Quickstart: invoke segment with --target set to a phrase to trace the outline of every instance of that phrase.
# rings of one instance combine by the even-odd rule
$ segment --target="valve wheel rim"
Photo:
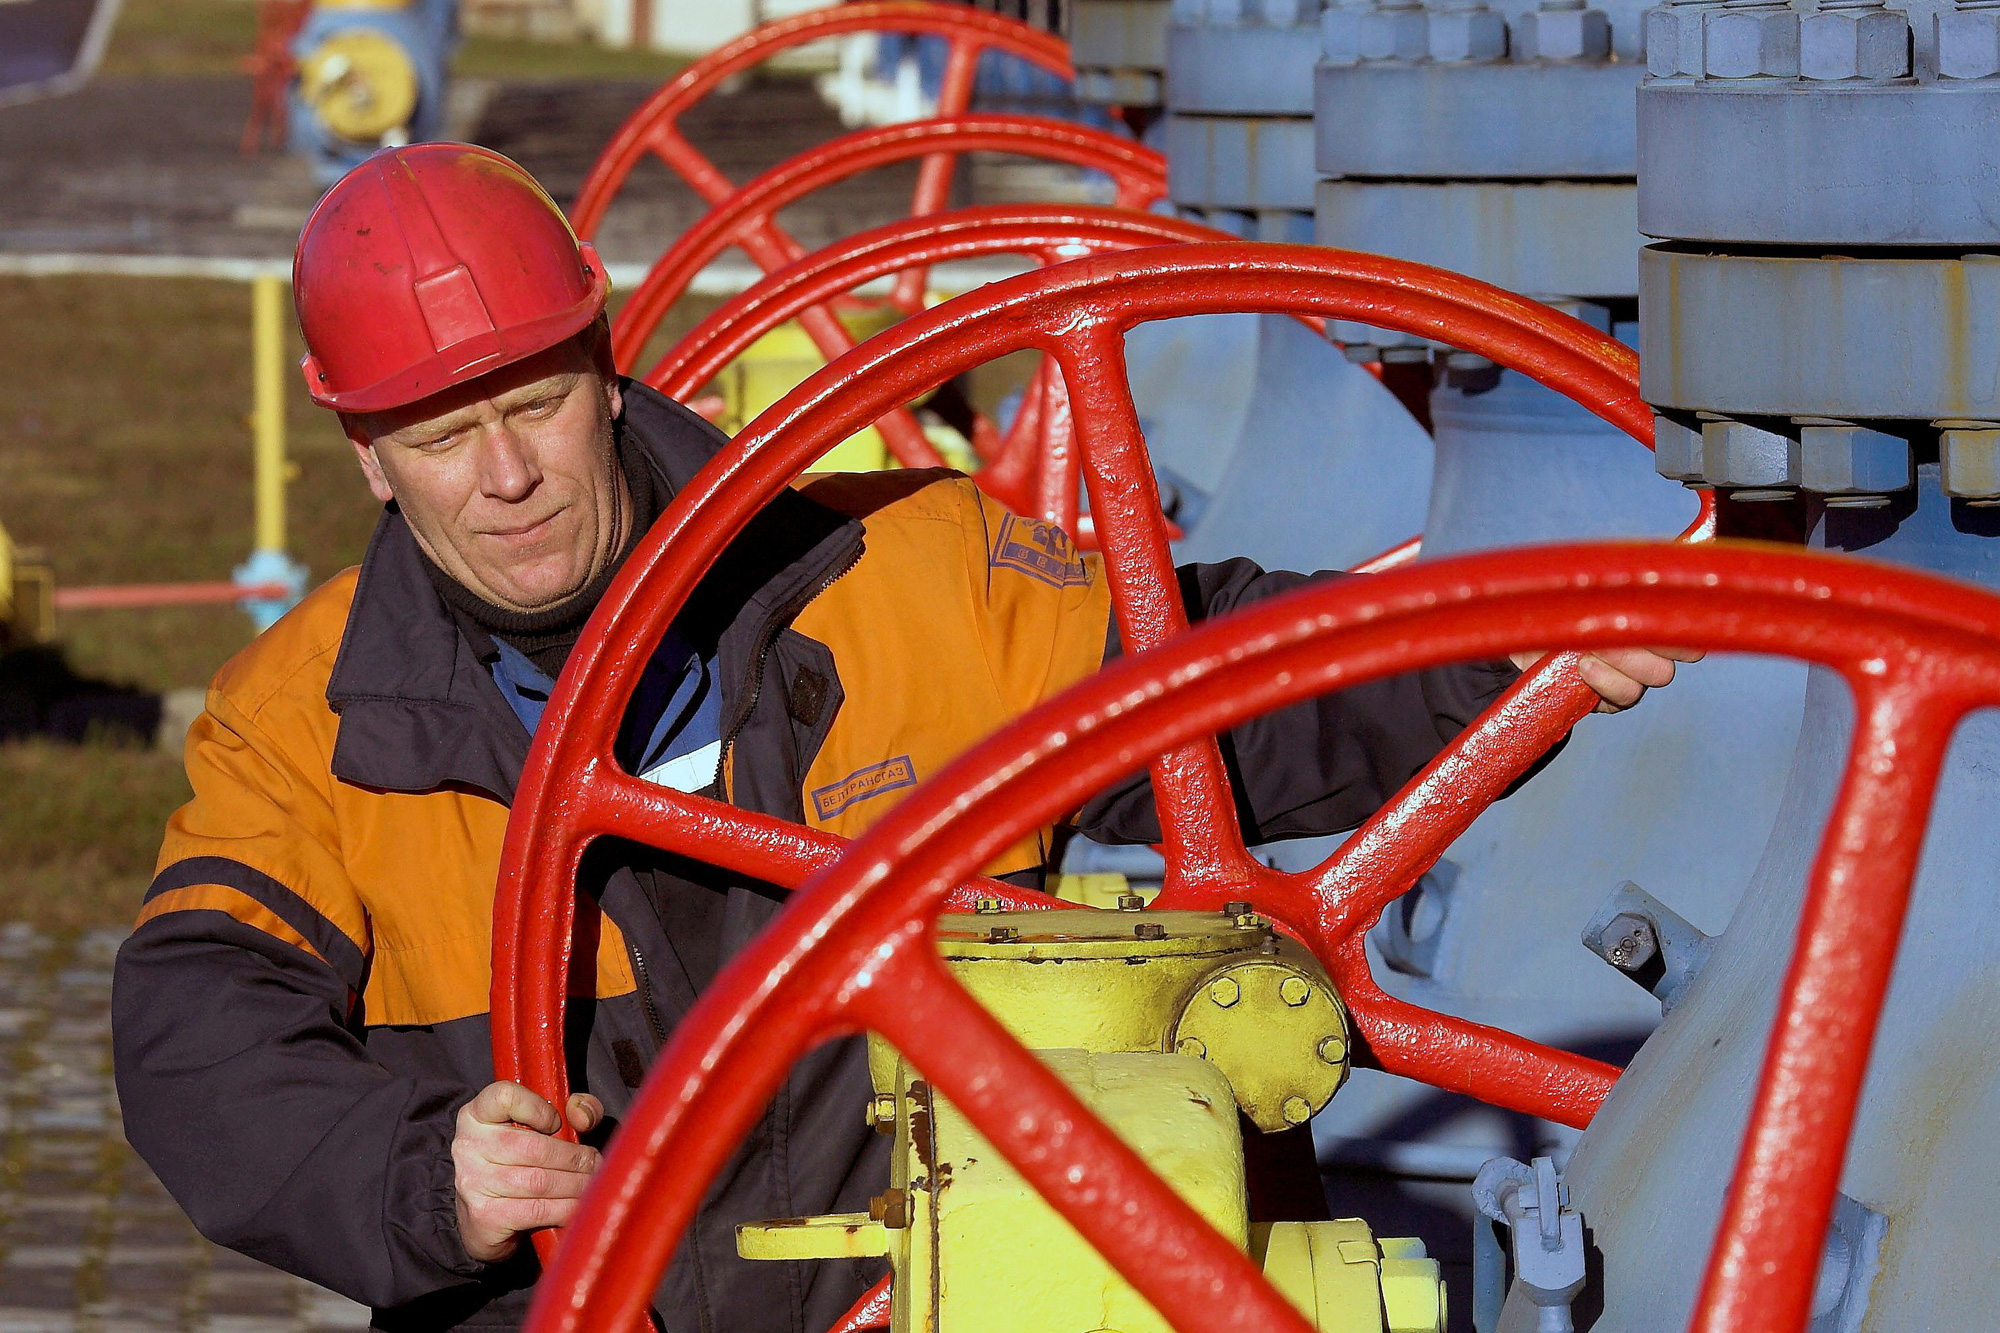
[[[590,240],[635,165],[649,155],[656,156],[713,206],[735,189],[724,173],[679,134],[678,117],[733,75],[754,67],[778,52],[837,36],[867,33],[941,36],[951,44],[937,112],[945,117],[968,111],[978,56],[989,50],[1013,55],[1065,79],[1074,77],[1066,41],[1001,14],[965,7],[939,5],[930,0],[861,0],[812,10],[762,24],[694,62],[660,87],[620,126],[587,173],[570,215],[580,237]],[[952,161],[945,157],[934,188],[937,200],[919,213],[940,207],[950,181]]]
[[[645,384],[685,402],[760,338],[784,322],[874,280],[918,267],[1002,254],[1019,255],[1046,266],[1081,256],[1169,243],[1226,242],[1236,238],[1200,223],[1130,209],[1082,205],[988,205],[904,220],[859,233],[801,258],[726,301],[690,330],[643,375]],[[1048,382],[1043,361],[1024,392],[1022,407],[1004,438],[973,479],[1016,512],[1059,525],[1086,549],[1095,549],[1095,534],[1087,516],[1077,514],[1078,479],[1068,438],[1069,415],[1048,401],[1062,386]],[[1307,325],[1322,333],[1325,321],[1306,317]]]
[[[1246,310],[1339,316],[1446,340],[1536,377],[1646,440],[1652,416],[1638,396],[1636,356],[1586,325],[1485,283],[1402,261],[1315,248],[1238,243],[1170,246],[1080,260],[992,285],[914,317],[818,372],[761,416],[677,496],[607,592],[572,655],[523,770],[496,889],[492,1010],[495,1070],[560,1103],[568,1088],[559,1027],[577,905],[573,886],[585,844],[613,833],[792,889],[838,858],[843,843],[831,835],[648,784],[618,769],[607,741],[636,673],[703,573],[752,515],[833,440],[962,369],[1024,346],[1070,351],[1078,338],[1097,348],[1146,319]],[[1356,983],[1349,1012],[1388,1055],[1384,1067],[1511,1108],[1574,1124],[1588,1118],[1617,1075],[1611,1067],[1393,1001]],[[1245,852],[1213,742],[1188,746],[1156,769],[1172,875],[1168,891],[1197,902],[1223,895],[1267,900],[1278,879]],[[1093,486],[1123,465],[1131,474],[1117,496],[1099,484],[1092,505],[1138,547],[1137,578],[1109,563],[1129,645],[1152,647],[1185,630],[1155,491],[1122,381],[1121,463],[1093,469]],[[1460,801],[1453,816],[1428,821],[1407,839],[1391,828],[1369,843],[1377,867],[1422,858],[1426,844],[1477,813]],[[1512,689],[1518,706],[1575,701],[1583,686],[1550,662]],[[1479,1079],[1454,1073],[1465,1050],[1504,1038],[1512,1043]],[[1505,747],[1487,775],[1501,790],[1542,751]],[[960,890],[1027,908],[1048,903],[1040,895],[989,883]],[[1367,973],[1358,949],[1345,956],[1318,942],[1330,968]],[[1229,840],[1233,858],[1200,858],[1202,837]],[[1526,1075],[1540,1076],[1547,1088],[1523,1094]],[[1100,417],[1086,415],[1085,453]],[[1296,910],[1273,913],[1299,930]]]
[[[662,318],[706,264],[732,246],[742,246],[781,209],[819,189],[868,170],[943,153],[990,152],[1057,162],[1104,172],[1116,182],[1118,205],[1142,209],[1165,196],[1166,160],[1153,150],[1110,133],[1039,116],[960,114],[859,130],[819,145],[769,169],[717,203],[656,260],[612,323],[614,355],[620,366],[633,363]],[[831,359],[854,345],[828,311],[824,317],[839,334],[820,348]],[[753,250],[752,257],[769,273],[802,257],[795,249],[771,262]],[[816,342],[828,336],[808,321]]]
[[[1953,729],[1968,710],[2000,704],[2000,598],[1943,579],[1842,557],[1751,548],[1600,544],[1485,553],[1293,592],[1196,630],[1149,655],[1119,661],[969,750],[856,839],[838,864],[814,877],[699,1001],[655,1066],[535,1301],[533,1333],[605,1327],[639,1314],[710,1179],[798,1055],[825,1039],[871,1029],[892,1042],[1176,1329],[1308,1329],[1235,1248],[1207,1226],[948,975],[931,936],[955,884],[1029,828],[1059,814],[1142,760],[1276,707],[1386,675],[1555,641],[1602,648],[1664,642],[1803,658],[1839,672],[1853,693],[1858,721],[1845,775],[1816,861],[1760,1084],[1692,1327],[1700,1333],[1804,1327],[1824,1235],[1936,783]]]

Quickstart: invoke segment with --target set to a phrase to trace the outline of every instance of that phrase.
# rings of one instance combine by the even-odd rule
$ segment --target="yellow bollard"
[[[285,440],[286,310],[285,280],[274,273],[252,278],[252,425],[254,472],[254,548],[248,561],[234,570],[235,583],[246,588],[285,588],[283,596],[249,596],[241,603],[259,630],[267,628],[299,601],[306,587],[307,569],[287,555],[286,488],[290,479]]]
[[[253,420],[255,476],[255,548],[283,552],[287,544],[286,519],[287,466],[285,437],[284,352],[285,283],[276,275],[262,275],[253,279]]]

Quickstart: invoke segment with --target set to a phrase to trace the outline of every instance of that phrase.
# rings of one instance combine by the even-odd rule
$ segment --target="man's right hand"
[[[504,1259],[518,1247],[522,1233],[569,1223],[578,1199],[602,1159],[596,1149],[553,1137],[562,1125],[554,1108],[541,1096],[518,1084],[503,1081],[491,1083],[460,1111],[452,1144],[459,1233],[468,1256],[483,1263]],[[603,1119],[602,1103],[588,1094],[574,1094],[568,1099],[567,1120],[578,1134],[587,1133]]]

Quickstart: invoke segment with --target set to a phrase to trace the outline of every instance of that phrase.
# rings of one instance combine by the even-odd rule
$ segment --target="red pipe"
[[[53,603],[59,612],[86,610],[135,609],[221,604],[258,600],[278,600],[291,597],[294,590],[282,584],[241,585],[232,581],[87,586],[56,589]]]

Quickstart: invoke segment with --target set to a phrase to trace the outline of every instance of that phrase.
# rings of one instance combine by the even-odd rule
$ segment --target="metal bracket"
[[[1473,1184],[1473,1199],[1482,1217],[1475,1221],[1475,1325],[1480,1333],[1494,1333],[1506,1293],[1498,1262],[1502,1256],[1497,1230],[1501,1224],[1510,1228],[1513,1282],[1537,1309],[1536,1333],[1575,1333],[1570,1305],[1585,1283],[1586,1255],[1581,1215],[1568,1206],[1568,1191],[1550,1157],[1537,1157],[1528,1165],[1510,1158],[1493,1158],[1482,1167]]]
[[[1623,881],[1585,927],[1581,938],[1586,947],[1659,998],[1663,1015],[1674,1009],[1714,950],[1715,938],[1704,933],[1632,881]]]
[[[1869,1294],[1880,1267],[1880,1248],[1888,1226],[1888,1218],[1842,1192],[1837,1195],[1814,1291],[1808,1333],[1859,1333],[1866,1314]]]

